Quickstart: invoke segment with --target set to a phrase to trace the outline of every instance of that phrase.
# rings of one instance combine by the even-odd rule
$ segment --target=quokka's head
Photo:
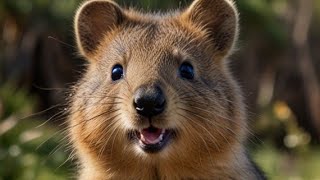
[[[155,162],[160,158],[179,162],[191,156],[198,160],[212,155],[229,151],[242,140],[245,134],[244,109],[238,89],[231,76],[227,67],[226,59],[232,50],[237,37],[238,27],[238,15],[232,0],[195,0],[186,10],[160,14],[144,14],[131,10],[124,10],[115,3],[107,0],[92,0],[84,3],[77,12],[75,19],[75,35],[80,54],[89,61],[87,71],[83,78],[76,87],[71,109],[70,126],[73,141],[77,142],[81,150],[108,162],[122,162],[140,160]]]

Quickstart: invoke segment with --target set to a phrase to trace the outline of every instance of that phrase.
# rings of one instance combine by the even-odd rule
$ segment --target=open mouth
[[[154,153],[159,151],[163,149],[168,143],[174,134],[172,130],[162,129],[151,126],[150,127],[137,131],[133,134],[136,140],[138,140],[138,145],[146,152],[150,153]]]

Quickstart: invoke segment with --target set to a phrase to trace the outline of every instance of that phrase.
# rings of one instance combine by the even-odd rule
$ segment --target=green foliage
[[[65,179],[70,171],[71,167],[69,162],[64,163],[68,158],[68,153],[64,152],[63,148],[56,150],[62,137],[57,134],[51,138],[57,131],[53,128],[48,127],[36,128],[34,127],[41,122],[28,119],[24,119],[17,123],[15,127],[14,127],[4,134],[0,136],[0,175],[1,173],[0,179],[10,179],[12,180],[17,179],[21,180],[42,179]]]
[[[289,152],[284,150],[280,150],[274,147],[276,146],[270,142],[266,142],[266,143],[258,147],[256,151],[253,152],[253,157],[255,160],[262,168],[266,173],[267,176],[272,180],[297,179],[316,180],[320,178],[320,173],[318,170],[320,167],[320,147],[308,147],[302,150],[298,151]]]
[[[27,94],[24,90],[16,90],[9,85],[4,86],[0,87],[0,103],[3,109],[2,115],[0,111],[0,180],[13,180],[17,179],[21,180],[46,179],[50,179],[54,180],[59,179],[66,179],[71,168],[69,161],[65,162],[68,158],[68,154],[63,147],[66,143],[63,142],[61,132],[57,133],[56,129],[48,125],[35,128],[45,121],[28,118],[19,118],[28,115],[30,115],[34,106],[33,100]]]
[[[3,14],[0,13],[0,17],[9,15],[17,18],[18,23],[28,26],[29,25],[43,25],[50,26],[54,30],[58,30],[63,32],[68,31],[65,27],[70,27],[70,22],[72,22],[72,18],[77,5],[82,1],[78,0],[69,0],[65,1],[57,0],[32,0],[24,1],[26,0],[16,1],[8,0],[4,0],[0,2],[0,6],[5,10]]]
[[[258,0],[260,1],[254,0],[241,0],[237,2],[240,13],[240,20],[243,30],[241,35],[250,36],[250,33],[258,32],[266,36],[264,39],[269,41],[277,47],[280,48],[285,46],[288,39],[288,35],[285,31],[285,27],[283,23],[278,19],[276,14],[274,10],[274,7],[276,3],[278,4],[286,1],[282,0],[274,1]]]
[[[320,26],[319,27],[320,22],[319,24],[320,20],[320,1],[314,1],[315,13],[315,14],[316,23],[315,23],[317,26],[318,29]]]
[[[10,84],[4,84],[0,89],[0,103],[5,107],[2,107],[2,113],[0,113],[0,117],[4,118],[14,113],[18,113],[25,114],[31,113],[32,110],[34,106],[34,102],[36,102],[30,97],[28,97],[28,93],[21,89],[18,90],[15,86],[14,86]]]

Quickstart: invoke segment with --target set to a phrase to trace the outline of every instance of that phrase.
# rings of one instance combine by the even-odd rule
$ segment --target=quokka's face
[[[235,92],[237,88],[233,82],[226,67],[224,60],[232,47],[236,34],[236,15],[229,3],[220,3],[229,6],[229,16],[217,14],[227,19],[214,21],[211,29],[207,30],[206,25],[212,21],[199,24],[193,21],[200,21],[204,11],[198,14],[199,8],[203,8],[201,1],[197,1],[185,12],[159,17],[143,16],[133,12],[125,12],[116,5],[108,1],[88,2],[78,11],[76,28],[79,47],[85,57],[90,60],[87,73],[76,89],[76,93],[71,110],[71,128],[88,148],[100,156],[112,158],[112,156],[120,157],[137,156],[164,158],[188,156],[196,154],[209,154],[226,150],[241,139],[244,127],[241,102]],[[109,10],[106,16],[115,21],[111,28],[92,17],[98,10]],[[111,32],[105,32],[98,37],[97,33],[102,32],[101,28],[107,29]],[[220,32],[221,29],[231,29],[231,32]],[[90,26],[98,26],[102,27],[90,30]],[[235,24],[226,25],[224,21]],[[92,31],[92,34],[84,34]]]

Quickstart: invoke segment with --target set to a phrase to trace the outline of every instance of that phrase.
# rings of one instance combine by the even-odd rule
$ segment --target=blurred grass
[[[292,180],[320,180],[320,171],[319,173],[320,165],[320,147],[306,146],[302,149],[289,152],[286,150],[280,150],[276,148],[272,143],[269,142],[262,145],[256,150],[252,152],[253,157],[260,166],[264,171],[269,178],[273,180],[285,180],[283,179]]]
[[[68,154],[61,149],[54,151],[59,145],[59,141],[62,137],[58,135],[51,138],[50,137],[57,131],[54,128],[46,127],[36,129],[34,128],[39,122],[28,119],[18,123],[17,125],[5,134],[0,137],[1,146],[0,151],[0,172],[1,176],[0,179],[18,179],[23,180],[40,179],[66,179],[70,170],[69,163],[63,164],[68,157]],[[49,137],[51,140],[46,141]],[[44,141],[45,143],[41,145]]]
[[[0,88],[0,103],[2,106],[2,113],[0,113],[0,180],[37,180],[35,179],[44,180],[51,180],[66,179],[71,176],[70,172],[72,168],[69,161],[65,162],[68,158],[68,154],[64,145],[67,144],[62,141],[62,135],[56,132],[59,130],[55,127],[48,125],[37,127],[45,120],[34,118],[20,118],[29,115],[30,115],[34,106],[34,101],[24,90],[14,90],[11,85],[6,85]]]
[[[286,103],[281,101],[279,102],[274,102],[260,107],[260,115],[253,126],[257,137],[262,141],[258,144],[252,144],[253,147],[251,153],[253,158],[259,165],[270,179],[275,180],[281,180],[285,179],[292,180],[320,180],[320,148],[319,144],[312,143],[310,134],[300,127],[297,123],[296,118]]]

